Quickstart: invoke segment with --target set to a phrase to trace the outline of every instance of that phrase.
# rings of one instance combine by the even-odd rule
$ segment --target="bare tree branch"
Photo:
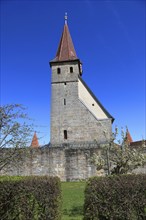
[[[28,147],[30,142],[30,138],[32,137],[32,124],[29,122],[32,120],[30,120],[25,112],[25,108],[22,105],[18,104],[12,104],[8,105],[0,106],[0,152],[1,156],[0,165],[0,170],[4,168],[7,165],[13,160],[16,162],[16,158],[18,161],[18,151],[15,149],[19,149]],[[7,153],[4,153],[4,149],[5,151]],[[8,149],[10,150],[5,150]]]

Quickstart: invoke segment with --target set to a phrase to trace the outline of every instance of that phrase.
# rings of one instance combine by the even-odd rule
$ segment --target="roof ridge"
[[[68,47],[70,50],[69,46],[71,45],[69,45],[68,36],[67,39],[66,38]],[[67,35],[67,31],[66,26],[67,28],[67,22],[65,25],[66,36]],[[70,54],[69,55],[69,50],[67,51],[68,53],[68,58]]]

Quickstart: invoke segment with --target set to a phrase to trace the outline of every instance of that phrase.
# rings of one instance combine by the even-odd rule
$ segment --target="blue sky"
[[[103,1],[92,1],[88,0],[78,1],[13,1],[1,0],[1,84],[1,104],[20,103],[27,107],[27,111],[29,116],[34,119],[36,126],[35,130],[39,132],[40,144],[48,143],[50,139],[50,107],[51,85],[51,71],[48,62],[54,58],[57,50],[64,24],[64,13],[68,12],[68,24],[77,54],[83,63],[83,78],[88,85],[103,105],[115,119],[113,128],[117,125],[119,128],[128,126],[130,132],[132,137],[135,141],[146,137],[146,133],[145,84],[145,61],[146,57],[145,44],[145,14],[146,2],[143,0]]]

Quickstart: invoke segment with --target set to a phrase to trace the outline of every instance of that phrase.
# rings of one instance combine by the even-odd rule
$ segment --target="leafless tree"
[[[30,137],[32,137],[32,127],[31,120],[30,120],[25,112],[26,110],[22,105],[18,104],[7,104],[9,105],[0,106],[0,157],[0,170],[4,168],[6,166],[11,162],[13,161],[17,166],[17,160],[19,160],[21,156],[21,150],[29,146],[30,142]]]

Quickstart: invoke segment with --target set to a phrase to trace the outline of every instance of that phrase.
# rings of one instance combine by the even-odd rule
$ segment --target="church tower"
[[[50,65],[52,72],[51,90],[52,94],[51,99],[51,130],[50,141],[52,145],[60,145],[72,143],[87,143],[96,142],[100,144],[107,142],[111,136],[111,126],[114,119],[113,118],[102,105],[85,83],[82,78],[82,64],[76,53],[69,30],[67,22],[67,14],[65,17],[65,22],[61,38],[55,58],[51,62],[50,60]]]

